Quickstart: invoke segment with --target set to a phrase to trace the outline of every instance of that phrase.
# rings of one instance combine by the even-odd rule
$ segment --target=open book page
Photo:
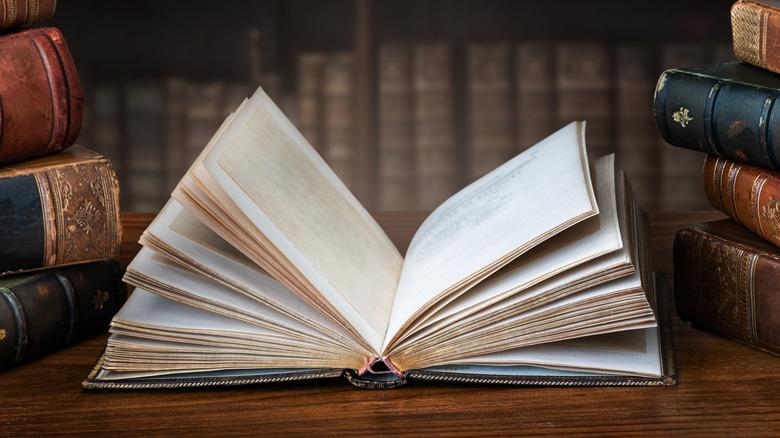
[[[395,247],[376,223],[262,90],[258,90],[240,110],[216,141],[212,142],[193,167],[192,172],[203,182],[210,182],[200,175],[207,173],[214,184],[204,188],[219,200],[227,197],[262,234],[257,240],[267,239],[313,287],[310,295],[319,295],[337,310],[338,314],[378,351],[386,330],[403,259]]]
[[[383,351],[399,337],[403,329],[435,302],[467,284],[472,285],[543,241],[573,225],[599,213],[592,184],[585,147],[584,123],[576,122],[565,127],[470,185],[446,201],[427,218],[413,238],[406,256]]]
[[[497,303],[521,292],[534,285],[564,272],[571,272],[577,266],[575,279],[586,282],[588,278],[606,281],[615,276],[609,275],[610,271],[624,270],[624,276],[634,271],[623,251],[623,239],[615,192],[614,154],[599,158],[592,166],[600,214],[583,221],[551,238],[519,257],[491,276],[459,296],[452,295],[441,300],[415,321],[391,348],[424,328],[437,329],[496,304],[492,311],[498,316],[506,313],[507,309]],[[586,263],[607,254],[612,254],[616,257],[603,258],[602,263]],[[533,295],[520,294],[528,300],[540,298]],[[549,294],[557,293],[558,288],[550,288]],[[625,207],[621,206],[622,214]]]
[[[517,367],[525,365],[545,367],[540,373],[556,375],[555,370],[573,370],[591,373],[612,374],[623,374],[639,376],[660,377],[663,372],[662,356],[660,351],[659,330],[656,326],[643,329],[624,331],[603,335],[513,349],[491,354],[454,360],[449,366],[434,367],[431,371],[463,372],[467,373],[509,375],[519,373]],[[520,373],[527,375],[531,372],[527,370]]]
[[[140,240],[143,245],[196,272],[205,277],[221,283],[235,290],[235,293],[247,295],[278,311],[307,325],[329,337],[347,343],[353,343],[356,351],[368,352],[341,327],[314,308],[259,267],[182,207],[175,199],[171,199],[144,232]],[[137,276],[143,273],[131,268],[131,274]]]
[[[207,371],[217,369],[272,367],[301,367],[312,366],[340,368],[360,363],[360,356],[333,344],[306,337],[301,337],[278,332],[261,326],[178,302],[137,288],[128,300],[131,305],[123,307],[112,322],[104,369],[115,372],[146,372],[149,376],[185,371]]]

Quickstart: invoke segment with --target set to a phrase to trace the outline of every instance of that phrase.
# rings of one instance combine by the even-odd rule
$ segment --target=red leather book
[[[0,36],[0,164],[50,154],[65,149],[74,143],[80,131],[82,119],[83,93],[77,72],[63,36],[56,28],[23,28]]]
[[[681,318],[698,326],[761,350],[780,356],[780,296],[777,292],[777,285],[780,278],[780,250],[730,219],[692,225],[679,231],[675,237],[673,258],[674,262],[674,292],[677,311]]]
[[[734,51],[737,58],[743,61],[774,72],[780,72],[780,1],[766,0],[759,1],[751,0],[740,0],[733,5],[731,11],[731,19]]]
[[[52,17],[56,8],[56,0],[2,0],[0,3],[0,12],[1,16],[0,29],[8,29],[30,23],[41,21]]]
[[[777,246],[780,246],[780,172],[709,155],[706,155],[703,171],[703,185],[705,194],[711,205],[761,237]]]

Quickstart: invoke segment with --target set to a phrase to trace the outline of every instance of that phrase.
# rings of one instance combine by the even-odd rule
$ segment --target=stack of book
[[[780,355],[780,300],[775,290],[780,278],[780,155],[780,111],[776,102],[780,93],[780,3],[740,0],[733,5],[731,12],[734,52],[742,62],[704,65],[666,70],[659,79],[654,100],[654,109],[657,128],[668,144],[705,153],[702,182],[707,199],[712,206],[729,216],[729,219],[693,225],[678,232],[674,248],[675,300],[680,318],[773,354]]]
[[[108,161],[98,154],[74,144],[80,130],[84,96],[76,69],[62,34],[54,27],[20,27],[50,17],[54,14],[55,0],[18,2],[6,0],[0,13],[0,100],[2,107],[0,120],[0,369],[12,366],[104,329],[126,298],[126,290],[121,281],[121,268],[116,260],[121,240],[116,177]]]

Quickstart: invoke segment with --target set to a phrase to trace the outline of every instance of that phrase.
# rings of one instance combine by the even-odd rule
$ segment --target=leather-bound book
[[[378,60],[377,150],[378,166],[378,208],[382,210],[412,210],[415,205],[415,171],[414,122],[413,110],[414,101],[412,71],[412,53],[410,45],[401,43],[385,43],[379,46]]]
[[[766,0],[759,1],[751,0],[739,0],[731,7],[731,17],[733,48],[735,56],[743,61],[774,72],[780,72],[780,1]]]
[[[780,172],[708,155],[705,160],[703,171],[703,185],[706,196],[711,205],[771,243],[780,246]]]
[[[556,114],[556,82],[555,59],[555,45],[549,42],[525,41],[518,44],[516,48],[514,67],[515,78],[516,106],[515,114],[517,118],[516,129],[516,142],[515,151],[521,152],[547,137],[550,133],[555,131],[557,125]]]
[[[0,29],[7,29],[17,27],[22,25],[41,21],[52,17],[56,8],[56,0],[5,0],[0,3],[0,13],[2,16],[2,21],[0,24]]]
[[[780,93],[780,75],[745,63],[720,63],[667,70],[659,78],[654,97],[654,111],[657,129],[669,144],[759,166],[780,170],[780,159],[778,155],[780,139],[780,118],[774,103]]]
[[[76,69],[62,34],[55,27],[18,29],[0,36],[0,100],[2,104],[2,116],[0,120],[0,164],[53,153],[71,146],[78,136],[81,127],[84,95]]]
[[[431,210],[458,190],[460,182],[460,166],[457,127],[455,84],[453,65],[453,49],[448,43],[417,43],[413,48],[414,108],[415,153],[417,194],[417,209]]]
[[[328,55],[323,66],[322,113],[322,127],[320,143],[322,156],[329,165],[350,190],[355,191],[359,182],[357,178],[357,168],[355,126],[355,112],[354,61],[351,53],[336,53]]]
[[[0,370],[49,352],[83,338],[107,330],[110,320],[127,299],[127,288],[121,280],[122,271],[117,261],[110,260],[49,269],[33,273],[18,274],[0,279]]]
[[[466,45],[466,142],[467,156],[466,177],[469,182],[475,180],[491,171],[515,155],[514,140],[512,77],[512,48],[509,43],[500,42],[496,43],[474,43]]]
[[[740,342],[780,356],[780,296],[777,292],[777,285],[780,278],[780,250],[730,219],[705,223],[692,225],[678,231],[674,243],[674,292],[677,311],[681,318],[703,328]]]
[[[115,175],[108,160],[96,153],[79,146],[75,146],[57,154],[12,164],[0,169],[0,259],[0,274],[94,261],[112,259],[118,255],[121,241],[121,227],[119,219],[118,188]]]
[[[587,141],[590,161],[595,160],[614,151],[612,136],[615,114],[613,110],[613,90],[612,52],[608,45],[596,42],[560,43],[556,48],[557,124],[556,128],[576,120],[587,120]]]

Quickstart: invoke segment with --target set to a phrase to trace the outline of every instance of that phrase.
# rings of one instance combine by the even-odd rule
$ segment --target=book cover
[[[654,136],[659,144],[660,161],[659,166],[659,208],[667,210],[700,210],[708,208],[707,203],[701,189],[701,154],[696,151],[684,148],[670,147],[669,140],[656,132]],[[675,42],[661,45],[658,72],[686,66],[702,65],[711,63],[709,44],[698,42]],[[651,117],[655,118],[655,111]],[[654,91],[649,94],[653,95]]]
[[[614,82],[612,54],[608,45],[598,42],[569,42],[556,44],[556,88],[557,92],[556,107],[557,128],[573,120],[588,120],[588,148],[591,154],[595,158],[614,152],[613,133],[613,102]]]
[[[84,96],[78,74],[64,38],[57,28],[45,27],[41,28],[19,28],[0,35],[0,98],[2,102],[2,118],[0,122],[0,163],[7,163],[54,153],[73,145],[81,128]]]
[[[780,117],[776,116],[774,103],[780,93],[780,75],[745,63],[721,63],[672,69],[665,71],[658,80],[653,104],[656,126],[665,141],[671,145],[775,170],[780,169],[777,145],[780,128]]]
[[[733,53],[740,60],[776,73],[780,72],[780,2],[771,0],[756,1],[752,0],[739,0],[731,6],[731,20],[733,47]]]
[[[678,314],[682,319],[702,328],[755,348],[780,356],[780,328],[778,317],[780,313],[780,300],[776,290],[780,261],[780,250],[730,219],[691,225],[678,231],[675,238],[673,258],[674,268],[675,301]]]
[[[354,60],[351,53],[335,53],[327,56],[324,62],[323,69],[322,108],[321,154],[329,165],[352,192],[357,190],[358,179],[357,159],[356,155],[357,147],[355,120],[355,95]]]
[[[0,370],[39,356],[91,335],[107,330],[110,320],[125,302],[127,295],[126,285],[121,281],[122,272],[116,259],[47,269],[32,273],[17,274],[0,278]]]
[[[704,161],[702,183],[706,197],[712,207],[726,214],[767,241],[780,247],[780,196],[780,173],[767,169],[717,157],[708,154]]]
[[[416,43],[413,50],[415,156],[417,193],[417,209],[430,210],[457,191],[461,177],[461,163],[459,159],[459,144],[456,131],[455,82],[453,75],[453,48],[445,43]]]
[[[516,109],[515,113],[517,118],[516,133],[516,153],[522,151],[542,140],[551,132],[555,130],[558,122],[556,116],[556,81],[555,44],[550,42],[522,42],[517,45],[515,55],[514,69],[515,73]]]
[[[142,249],[127,268],[124,280],[137,288],[114,318],[105,354],[83,385],[87,387],[119,388],[146,385],[170,386],[170,377],[193,387],[211,384],[198,379],[207,375],[227,384],[343,374],[357,385],[393,387],[408,377],[438,379],[456,374],[460,381],[554,384],[599,384],[674,384],[668,373],[668,357],[661,314],[664,308],[651,268],[647,221],[624,173],[615,170],[613,154],[588,162],[583,122],[572,122],[445,200],[417,230],[404,257],[365,209],[261,88],[232,113],[180,182],[168,203],[141,236]]]
[[[65,151],[44,157],[19,162],[0,168],[0,227],[3,231],[0,235],[0,273],[5,274],[22,271],[115,258],[119,252],[121,240],[121,227],[119,216],[118,194],[119,190],[114,172],[109,161],[99,154],[78,146],[74,146]]]
[[[473,181],[484,175],[516,154],[514,146],[513,106],[512,73],[512,46],[504,41],[497,43],[473,43],[466,46],[466,142],[467,158],[466,181]]]
[[[615,53],[616,66],[615,75],[615,107],[617,116],[615,126],[616,166],[625,171],[629,177],[642,206],[648,210],[656,210],[660,208],[658,182],[661,178],[660,172],[662,159],[662,152],[654,122],[652,108],[648,103],[648,96],[652,96],[656,80],[654,72],[657,64],[656,52],[652,46],[635,44],[616,46]]]
[[[385,43],[380,46],[378,57],[377,154],[378,166],[378,184],[377,205],[380,210],[413,210],[415,206],[415,167],[414,120],[413,110],[414,101],[411,45],[399,43]]]

